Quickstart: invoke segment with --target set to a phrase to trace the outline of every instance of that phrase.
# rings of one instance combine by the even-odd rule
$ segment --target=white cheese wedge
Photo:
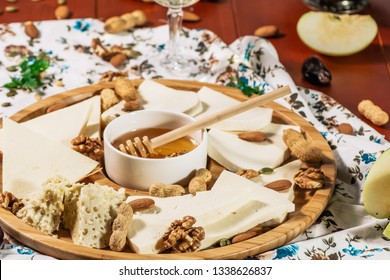
[[[295,160],[274,169],[274,171],[270,174],[262,174],[259,176],[249,179],[252,181],[262,186],[277,180],[285,179],[291,181],[292,185],[288,190],[279,192],[280,194],[285,196],[289,201],[294,201],[295,196],[294,191],[294,181],[293,176],[299,171],[302,164],[302,160]],[[263,226],[275,226],[281,224],[286,218],[287,214],[283,214],[278,217],[266,222]]]
[[[302,164],[302,161],[297,159],[297,160],[292,161],[274,169],[272,173],[270,174],[262,174],[259,176],[249,179],[252,181],[260,185],[265,185],[274,181],[281,180],[285,179],[290,181],[293,187],[294,183],[294,175],[299,171]],[[288,191],[278,192],[285,196],[291,201],[295,200],[294,199],[294,188],[292,187],[287,190]]]
[[[106,248],[109,244],[109,239],[112,233],[112,221],[116,218],[118,207],[126,200],[125,191],[123,188],[117,191],[110,187],[106,186],[102,186],[95,184],[88,184],[86,185],[76,184],[65,192],[63,224],[65,228],[70,230],[72,239],[75,244],[93,248]]]
[[[59,142],[46,137],[30,129],[7,118],[5,118],[3,123],[4,127],[3,144],[4,144],[3,155],[3,191],[9,191],[19,198],[25,198],[36,192],[41,190],[41,186],[47,179],[57,175],[64,177],[72,183],[77,181],[84,177],[94,169],[99,163],[67,147]]]
[[[199,96],[194,92],[190,91],[178,90],[168,87],[152,80],[146,79],[139,85],[138,90],[141,96],[142,100],[142,105],[144,109],[167,110],[177,112],[181,112],[186,113],[199,106],[200,102]]]
[[[272,123],[259,130],[263,132],[268,136],[266,141],[256,143],[242,140],[236,135],[240,132],[228,132],[212,128],[208,133],[208,155],[224,167],[229,170],[234,172],[241,169],[250,169],[259,170],[265,167],[274,168],[278,166],[289,157],[290,153],[288,148],[282,139],[282,133],[284,129],[291,128],[299,130],[298,126],[285,125]]]
[[[201,249],[207,248],[222,238],[229,238],[238,233],[243,232],[257,225],[289,212],[294,211],[295,205],[284,196],[274,191],[261,186],[243,177],[237,175],[228,171],[223,171],[210,191],[198,192],[195,196],[191,195],[187,195],[176,197],[160,198],[154,197],[156,211],[152,212],[137,212],[133,217],[132,225],[128,232],[128,237],[131,243],[133,250],[140,254],[153,253],[160,253],[161,238],[171,222],[184,216],[189,215],[194,217],[197,221],[194,226],[202,226],[205,231],[205,239],[201,241]],[[138,196],[131,196],[126,200],[129,201],[139,198]]]
[[[258,107],[239,114],[210,126],[210,128],[214,128],[222,130],[238,130],[242,131],[249,130],[256,130],[261,128],[271,123],[273,110],[268,108]],[[199,97],[203,105],[203,111],[194,118],[200,119],[223,110],[239,103],[239,101],[231,97],[225,95],[217,91],[211,89],[207,87],[202,87],[198,92]]]
[[[61,143],[71,148],[71,140],[80,134],[85,128],[92,111],[92,104],[90,99],[69,106],[40,116],[22,123],[26,127],[45,136]]]
[[[71,140],[80,134],[84,134],[91,137],[100,137],[100,99],[98,95],[81,102],[50,113],[43,115],[22,123],[21,124],[35,131],[52,139],[62,143],[67,146],[71,147]],[[0,129],[0,150],[3,150],[3,144],[1,140],[3,137],[3,129]]]

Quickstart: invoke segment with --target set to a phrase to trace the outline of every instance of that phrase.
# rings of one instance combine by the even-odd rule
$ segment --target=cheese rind
[[[207,248],[222,238],[229,238],[238,233],[243,232],[257,225],[289,212],[294,211],[295,205],[284,196],[272,190],[260,186],[249,180],[228,171],[223,171],[210,191],[198,192],[196,196],[188,195],[177,197],[160,198],[154,197],[156,210],[152,212],[135,213],[133,217],[132,225],[128,232],[128,237],[131,243],[132,248],[138,253],[160,253],[161,238],[165,231],[173,220],[180,219],[184,216],[189,215],[194,217],[197,221],[194,226],[202,226],[205,231],[205,239],[201,241],[201,249]],[[138,196],[131,196],[126,200],[129,201],[139,198]]]

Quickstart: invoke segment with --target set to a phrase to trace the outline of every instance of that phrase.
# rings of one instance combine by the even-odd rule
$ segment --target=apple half
[[[378,31],[378,27],[376,22],[370,15],[346,14],[336,14],[328,12],[311,11],[302,15],[298,21],[297,26],[297,32],[300,39],[310,48],[321,54],[332,56],[347,56],[361,51],[367,47],[374,39]]]
[[[362,196],[365,209],[368,213],[374,217],[379,219],[390,218],[390,148],[383,153],[379,157],[373,164],[370,169],[367,176],[363,186]],[[390,222],[387,227],[383,233],[386,237],[390,238]]]

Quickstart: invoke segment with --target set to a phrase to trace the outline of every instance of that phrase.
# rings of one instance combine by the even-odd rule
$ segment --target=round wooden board
[[[288,109],[276,103],[272,102],[265,106],[274,109],[273,122],[299,125],[306,137],[323,151],[323,159],[321,168],[326,177],[325,187],[317,190],[303,190],[296,187],[294,202],[296,206],[296,211],[289,214],[287,220],[280,225],[264,233],[245,241],[227,246],[190,253],[174,254],[162,254],[146,255],[136,254],[129,251],[121,252],[115,252],[108,249],[94,249],[73,244],[68,231],[60,231],[58,239],[45,234],[26,224],[8,211],[0,207],[0,226],[12,236],[27,246],[40,252],[61,259],[240,259],[280,247],[295,238],[316,221],[327,205],[333,191],[336,175],[336,169],[333,154],[327,142],[313,126],[301,117]],[[46,113],[48,107],[58,103],[72,104],[93,96],[100,89],[113,86],[112,82],[92,85],[72,90],[46,98],[22,110],[11,117],[15,121],[22,122]],[[157,81],[169,87],[182,90],[198,91],[203,85],[242,101],[248,98],[240,91],[234,88],[211,84],[188,81],[162,80]],[[100,173],[89,178],[90,180],[117,188],[119,187]],[[210,159],[210,167],[215,180],[223,168]],[[128,190],[128,194],[145,194],[138,191]],[[134,80],[134,84],[138,86],[143,80]],[[0,165],[0,181],[2,177],[2,161]]]

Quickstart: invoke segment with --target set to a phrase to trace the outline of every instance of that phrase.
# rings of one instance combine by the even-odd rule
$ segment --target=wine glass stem
[[[169,58],[175,60],[181,59],[180,58],[180,50],[179,41],[180,33],[182,26],[183,11],[182,8],[174,8],[170,7],[172,8],[168,8],[167,16],[169,27],[169,34],[170,38],[169,47]]]

